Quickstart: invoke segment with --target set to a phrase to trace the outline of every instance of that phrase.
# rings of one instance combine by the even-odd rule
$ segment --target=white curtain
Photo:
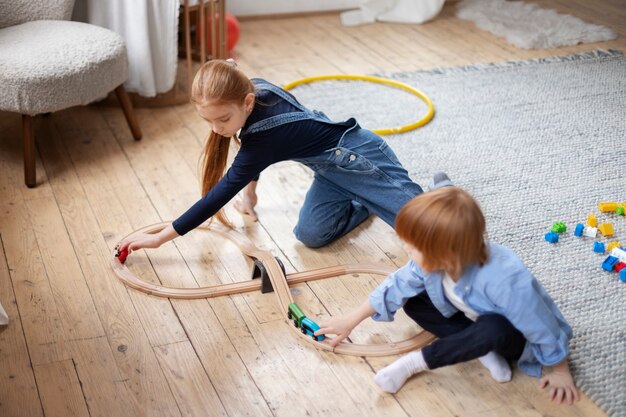
[[[129,77],[124,85],[127,91],[135,92],[147,97],[151,97],[169,90],[173,87],[176,79],[177,59],[177,43],[179,0],[76,0],[73,19],[86,22],[107,28],[119,34],[125,39],[127,48],[129,64]]]

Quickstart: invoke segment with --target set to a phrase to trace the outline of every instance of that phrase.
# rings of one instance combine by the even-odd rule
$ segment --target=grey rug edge
[[[599,58],[605,58],[624,57],[624,52],[617,49],[603,49],[599,48],[591,51],[552,56],[521,60],[508,60],[500,62],[490,63],[478,63],[460,66],[440,67],[434,67],[427,69],[422,69],[413,71],[383,72],[377,72],[372,75],[399,78],[407,78],[413,75],[422,74],[439,74],[443,75],[464,73],[478,71],[498,70],[540,64],[561,63],[565,62],[591,60]]]

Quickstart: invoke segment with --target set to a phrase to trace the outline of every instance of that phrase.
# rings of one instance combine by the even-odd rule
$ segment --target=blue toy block
[[[545,236],[545,240],[551,243],[555,243],[558,242],[559,238],[558,234],[554,232],[548,232]]]
[[[618,258],[609,255],[603,262],[602,265],[602,269],[609,271],[609,272],[613,270],[615,265],[619,260]]]
[[[620,271],[619,277],[622,282],[626,282],[626,268]]]
[[[605,246],[603,242],[594,242],[593,247],[594,252],[599,253],[604,253],[605,250]]]
[[[584,229],[584,225],[579,223],[580,224],[577,224],[574,231],[574,235],[578,237],[581,237],[583,233]]]

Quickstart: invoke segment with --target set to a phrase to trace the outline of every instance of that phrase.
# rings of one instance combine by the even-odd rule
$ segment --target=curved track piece
[[[268,251],[260,250],[243,234],[219,224],[213,224],[209,227],[202,226],[197,229],[209,230],[219,234],[235,243],[245,255],[262,261],[266,268],[278,300],[284,311],[287,311],[287,306],[293,302],[289,286],[309,281],[322,279],[355,273],[362,273],[386,275],[395,270],[386,266],[372,265],[342,265],[317,269],[308,271],[284,275],[281,267],[275,257]],[[254,280],[197,288],[176,288],[157,285],[140,279],[114,256],[112,256],[111,265],[114,272],[120,280],[130,287],[149,294],[161,297],[184,299],[209,298],[260,290],[261,286],[260,280]],[[418,349],[434,340],[434,336],[424,331],[404,341],[373,345],[354,344],[343,342],[334,348],[323,342],[318,342],[303,334],[295,327],[289,326],[296,335],[307,342],[312,344],[321,349],[352,356],[387,356],[399,354]],[[145,227],[133,233],[143,232],[151,234],[160,232],[169,222],[165,222]]]

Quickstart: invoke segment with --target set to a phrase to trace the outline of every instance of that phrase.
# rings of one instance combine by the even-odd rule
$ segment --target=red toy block
[[[626,268],[626,263],[623,262],[619,262],[614,266],[614,270],[619,273],[621,270]]]

